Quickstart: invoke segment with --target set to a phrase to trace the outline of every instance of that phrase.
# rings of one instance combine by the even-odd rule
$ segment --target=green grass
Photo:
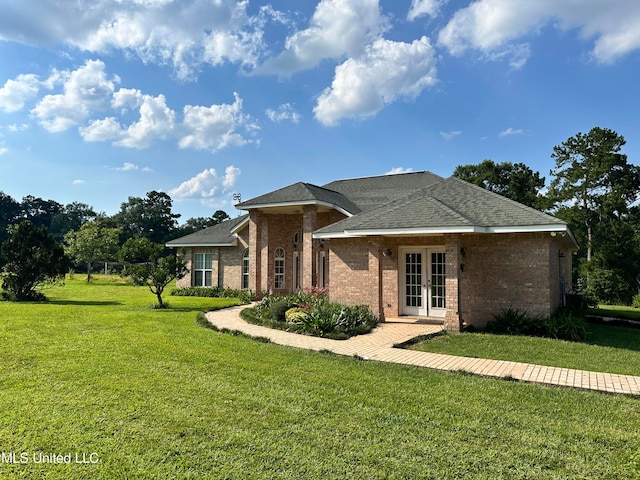
[[[97,479],[201,478],[262,479],[541,478],[636,478],[640,477],[640,438],[636,433],[640,418],[639,399],[497,380],[360,360],[283,347],[204,329],[194,322],[198,311],[218,306],[217,298],[171,297],[172,310],[148,310],[154,299],[148,291],[115,282],[84,283],[70,280],[65,287],[48,290],[49,304],[19,304],[0,302],[0,356],[3,373],[0,377],[0,450],[6,453],[98,453],[98,464],[0,464],[0,478]]]
[[[640,329],[608,325],[587,324],[588,336],[585,342],[572,342],[545,338],[522,336],[498,335],[482,333],[466,333],[459,335],[440,335],[428,340],[411,345],[410,349],[463,356],[513,361],[576,369],[632,375],[640,375]]]
[[[640,309],[629,306],[609,305],[599,305],[597,308],[589,309],[587,313],[589,315],[594,315],[606,317],[610,317],[627,319],[634,320],[640,320]]]

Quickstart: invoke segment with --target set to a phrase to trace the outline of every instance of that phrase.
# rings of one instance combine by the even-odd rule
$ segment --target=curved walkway
[[[264,337],[277,344],[318,351],[329,351],[339,355],[356,356],[365,359],[416,366],[439,370],[454,371],[461,371],[489,377],[514,379],[527,382],[620,394],[629,394],[640,395],[640,376],[623,375],[536,365],[516,362],[465,357],[393,348],[393,345],[400,344],[418,336],[436,333],[442,330],[442,326],[413,323],[392,322],[382,323],[369,334],[353,337],[347,340],[333,340],[281,331],[247,323],[239,317],[239,313],[246,305],[209,312],[206,314],[208,321],[219,329],[237,330],[254,337]]]

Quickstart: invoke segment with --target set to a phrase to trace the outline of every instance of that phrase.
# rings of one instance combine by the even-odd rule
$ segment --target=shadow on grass
[[[640,329],[628,327],[611,325],[606,325],[594,323],[589,323],[587,328],[588,333],[587,338],[583,343],[594,345],[631,350],[640,351]]]
[[[80,300],[49,300],[40,303],[46,304],[61,305],[93,306],[108,306],[123,305],[123,302],[113,301],[102,301]]]

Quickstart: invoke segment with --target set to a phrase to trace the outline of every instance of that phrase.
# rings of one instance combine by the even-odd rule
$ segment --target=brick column
[[[446,255],[446,268],[445,289],[446,301],[445,328],[450,332],[461,332],[461,322],[459,310],[460,278],[460,259],[461,235],[445,235]]]
[[[312,234],[317,228],[317,206],[313,205],[308,205],[304,207],[303,218],[303,228],[302,233],[303,237],[302,244],[302,259],[301,263],[302,267],[301,282],[302,289],[315,286],[316,282],[313,242]]]
[[[213,248],[211,254],[212,252],[212,287],[218,286],[222,286],[220,280],[221,280],[220,259],[220,247],[216,248]]]
[[[263,287],[261,280],[262,242],[262,222],[263,216],[261,212],[252,209],[249,214],[249,238],[248,242],[249,246],[249,289],[256,292],[257,298],[261,298]]]

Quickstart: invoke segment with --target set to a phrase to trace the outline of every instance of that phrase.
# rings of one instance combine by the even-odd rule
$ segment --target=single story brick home
[[[297,183],[238,204],[236,208],[249,212],[220,224],[169,242],[167,246],[181,249],[191,272],[177,283],[179,287],[200,286],[221,286],[255,291],[259,295],[294,292],[311,286],[328,287],[331,301],[349,304],[366,304],[383,320],[391,318],[441,320],[449,331],[460,331],[465,325],[482,326],[503,308],[514,307],[534,315],[550,315],[565,302],[565,290],[571,283],[571,257],[578,247],[569,226],[559,219],[453,177],[446,179],[425,171],[412,173],[340,180],[321,186],[305,183]]]

